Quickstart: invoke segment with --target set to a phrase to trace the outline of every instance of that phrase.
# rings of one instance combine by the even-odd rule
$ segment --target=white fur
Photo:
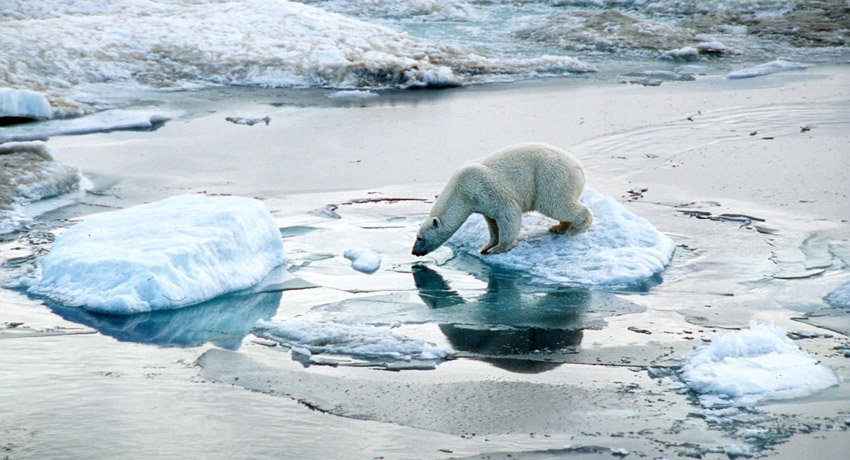
[[[486,219],[490,232],[490,242],[482,248],[481,254],[495,254],[505,252],[516,246],[523,212],[536,211],[560,222],[549,230],[555,233],[577,234],[587,229],[592,221],[592,212],[578,201],[585,184],[585,173],[578,160],[563,150],[545,144],[533,143],[512,146],[463,167],[456,171],[434,204],[428,218],[421,225],[413,251],[414,255],[424,255],[440,246],[453,235],[472,213],[481,213]]]

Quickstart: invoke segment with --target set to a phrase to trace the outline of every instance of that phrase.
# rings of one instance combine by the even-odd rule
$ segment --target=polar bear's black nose
[[[425,246],[424,242],[421,238],[417,238],[412,250],[412,255],[419,256],[424,256],[429,252]]]

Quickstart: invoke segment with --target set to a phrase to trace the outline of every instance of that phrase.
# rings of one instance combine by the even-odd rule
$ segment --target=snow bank
[[[73,97],[76,90],[90,84],[139,85],[150,88],[193,88],[225,84],[282,87],[314,86],[342,88],[399,88],[454,85],[512,74],[535,76],[537,72],[587,72],[592,68],[570,57],[556,57],[522,60],[485,57],[470,49],[417,38],[401,32],[297,2],[282,0],[246,0],[235,2],[216,0],[89,0],[61,6],[52,0],[29,0],[18,5],[10,13],[16,20],[4,22],[0,42],[0,84],[25,88],[49,88],[52,92]],[[445,0],[414,9],[434,10],[449,2]],[[362,1],[351,7],[362,10]]]
[[[381,262],[381,255],[372,250],[363,248],[353,248],[345,251],[344,257],[350,260],[352,268],[363,273],[371,274],[379,269]]]
[[[198,303],[226,293],[250,287],[262,279],[275,267],[285,262],[279,231],[271,215],[262,203],[253,199],[237,197],[208,197],[200,195],[183,195],[94,217],[71,228],[57,238],[50,253],[42,259],[42,279],[30,281],[29,292],[52,300],[66,306],[80,306],[95,312],[114,314],[132,314],[180,307]]]
[[[53,111],[50,104],[43,94],[34,91],[24,90],[18,90],[10,88],[0,88],[0,118],[6,117],[25,118],[39,120],[49,119],[53,117]]]
[[[832,307],[846,308],[850,308],[850,281],[848,281],[839,286],[827,295],[826,300]]]
[[[736,79],[751,78],[768,75],[784,71],[800,70],[808,68],[810,65],[782,60],[775,60],[770,62],[731,72],[727,75],[727,79]]]
[[[708,407],[720,402],[732,402],[738,404],[753,404],[761,401],[803,397],[838,384],[838,379],[831,371],[818,363],[817,359],[802,350],[786,336],[785,328],[751,322],[750,329],[733,332],[720,336],[714,333],[710,343],[697,348],[685,361],[681,369],[681,378],[692,390],[699,394],[701,403]]]
[[[41,123],[18,125],[5,128],[0,133],[0,142],[37,140],[62,135],[75,135],[122,130],[145,130],[152,129],[179,114],[175,112],[149,111],[145,110],[108,110],[78,118],[49,120]]]
[[[407,337],[367,325],[350,325],[328,322],[289,321],[279,322],[261,320],[256,323],[254,334],[267,339],[275,341],[292,348],[306,350],[313,354],[335,354],[367,359],[403,361],[418,360],[445,360],[451,355],[451,351],[442,347],[438,347],[424,341]]]
[[[629,212],[613,199],[586,188],[580,200],[594,212],[594,224],[584,233],[571,237],[548,233],[548,228],[554,221],[537,213],[523,215],[523,223],[518,245],[507,253],[488,256],[479,255],[480,248],[489,240],[487,225],[479,214],[473,215],[447,243],[456,251],[467,252],[492,266],[521,273],[536,283],[551,285],[600,285],[626,287],[639,285],[663,270],[671,259],[675,246],[671,239],[657,231],[649,222]]]

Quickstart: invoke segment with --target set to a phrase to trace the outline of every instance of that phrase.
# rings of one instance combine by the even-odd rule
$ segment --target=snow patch
[[[655,229],[648,221],[629,212],[613,199],[586,188],[580,200],[594,212],[594,224],[584,233],[572,237],[550,234],[548,229],[555,221],[536,213],[524,214],[518,245],[509,252],[484,257],[479,251],[489,238],[488,228],[482,216],[474,214],[447,243],[457,252],[465,252],[495,267],[521,273],[536,283],[548,285],[633,287],[643,283],[662,271],[671,259],[675,246],[672,240]]]
[[[248,288],[261,280],[274,268],[285,262],[279,231],[271,215],[262,203],[254,199],[237,197],[208,197],[201,195],[184,195],[93,217],[71,228],[57,238],[49,254],[42,259],[42,278],[28,281],[28,293],[46,297],[64,306],[79,306],[91,311],[112,314],[131,314],[182,307],[205,301],[229,292]]]
[[[278,342],[304,354],[334,354],[376,360],[410,361],[415,360],[443,360],[451,357],[451,351],[446,348],[436,346],[424,341],[400,335],[372,326],[355,324],[351,325],[328,322],[314,322],[294,320],[282,322],[268,321],[257,321],[254,331],[257,336]]]
[[[784,328],[751,322],[749,329],[728,333],[721,336],[714,334],[710,343],[697,348],[685,361],[681,369],[681,378],[692,390],[699,394],[701,404],[708,407],[731,402],[740,405],[748,405],[764,401],[807,396],[838,384],[838,379],[830,370],[819,364],[816,358],[802,350],[787,336]]]
[[[850,308],[850,280],[840,285],[827,295],[826,300],[832,307],[846,308]]]
[[[363,273],[371,274],[375,272],[379,269],[381,262],[381,255],[372,250],[363,248],[353,248],[345,251],[344,257],[350,260],[352,268]]]
[[[768,75],[780,72],[806,69],[810,67],[810,66],[806,64],[782,60],[776,60],[751,67],[750,67],[731,72],[727,76],[728,79],[738,79],[751,78]]]
[[[49,119],[53,117],[53,111],[49,102],[43,94],[33,91],[8,88],[0,88],[0,118],[6,117],[23,118],[38,120]]]

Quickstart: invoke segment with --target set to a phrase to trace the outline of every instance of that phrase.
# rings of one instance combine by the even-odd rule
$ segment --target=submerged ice
[[[262,203],[254,199],[237,197],[208,197],[201,195],[184,195],[93,217],[71,228],[57,238],[50,252],[41,260],[42,272],[41,278],[28,281],[30,294],[43,296],[64,306],[78,306],[94,312],[114,314],[131,314],[182,307],[205,301],[229,292],[248,288],[261,280],[274,268],[285,262],[280,234],[272,216]]]
[[[832,371],[821,365],[815,357],[802,350],[787,337],[784,328],[751,322],[749,329],[712,336],[711,342],[696,349],[684,362],[681,369],[681,378],[692,390],[699,394],[701,403],[708,407],[720,403],[753,404],[761,401],[783,399],[807,396],[838,384],[838,380]]]
[[[474,214],[447,243],[453,249],[479,258],[490,266],[518,273],[535,283],[550,285],[584,286],[601,285],[612,287],[640,287],[661,272],[671,259],[675,246],[671,239],[658,231],[647,221],[629,212],[613,199],[602,195],[591,189],[586,188],[580,200],[594,212],[594,222],[586,232],[572,237],[551,234],[547,230],[553,220],[533,212],[524,216],[518,245],[509,252],[482,257],[479,251],[488,238],[487,224],[480,215]]]
[[[420,360],[445,360],[451,355],[451,351],[445,348],[436,346],[424,341],[393,333],[374,326],[355,324],[343,324],[328,322],[315,322],[295,320],[281,322],[260,320],[255,327],[254,334],[280,343],[303,353],[344,355],[363,359],[403,361]]]

